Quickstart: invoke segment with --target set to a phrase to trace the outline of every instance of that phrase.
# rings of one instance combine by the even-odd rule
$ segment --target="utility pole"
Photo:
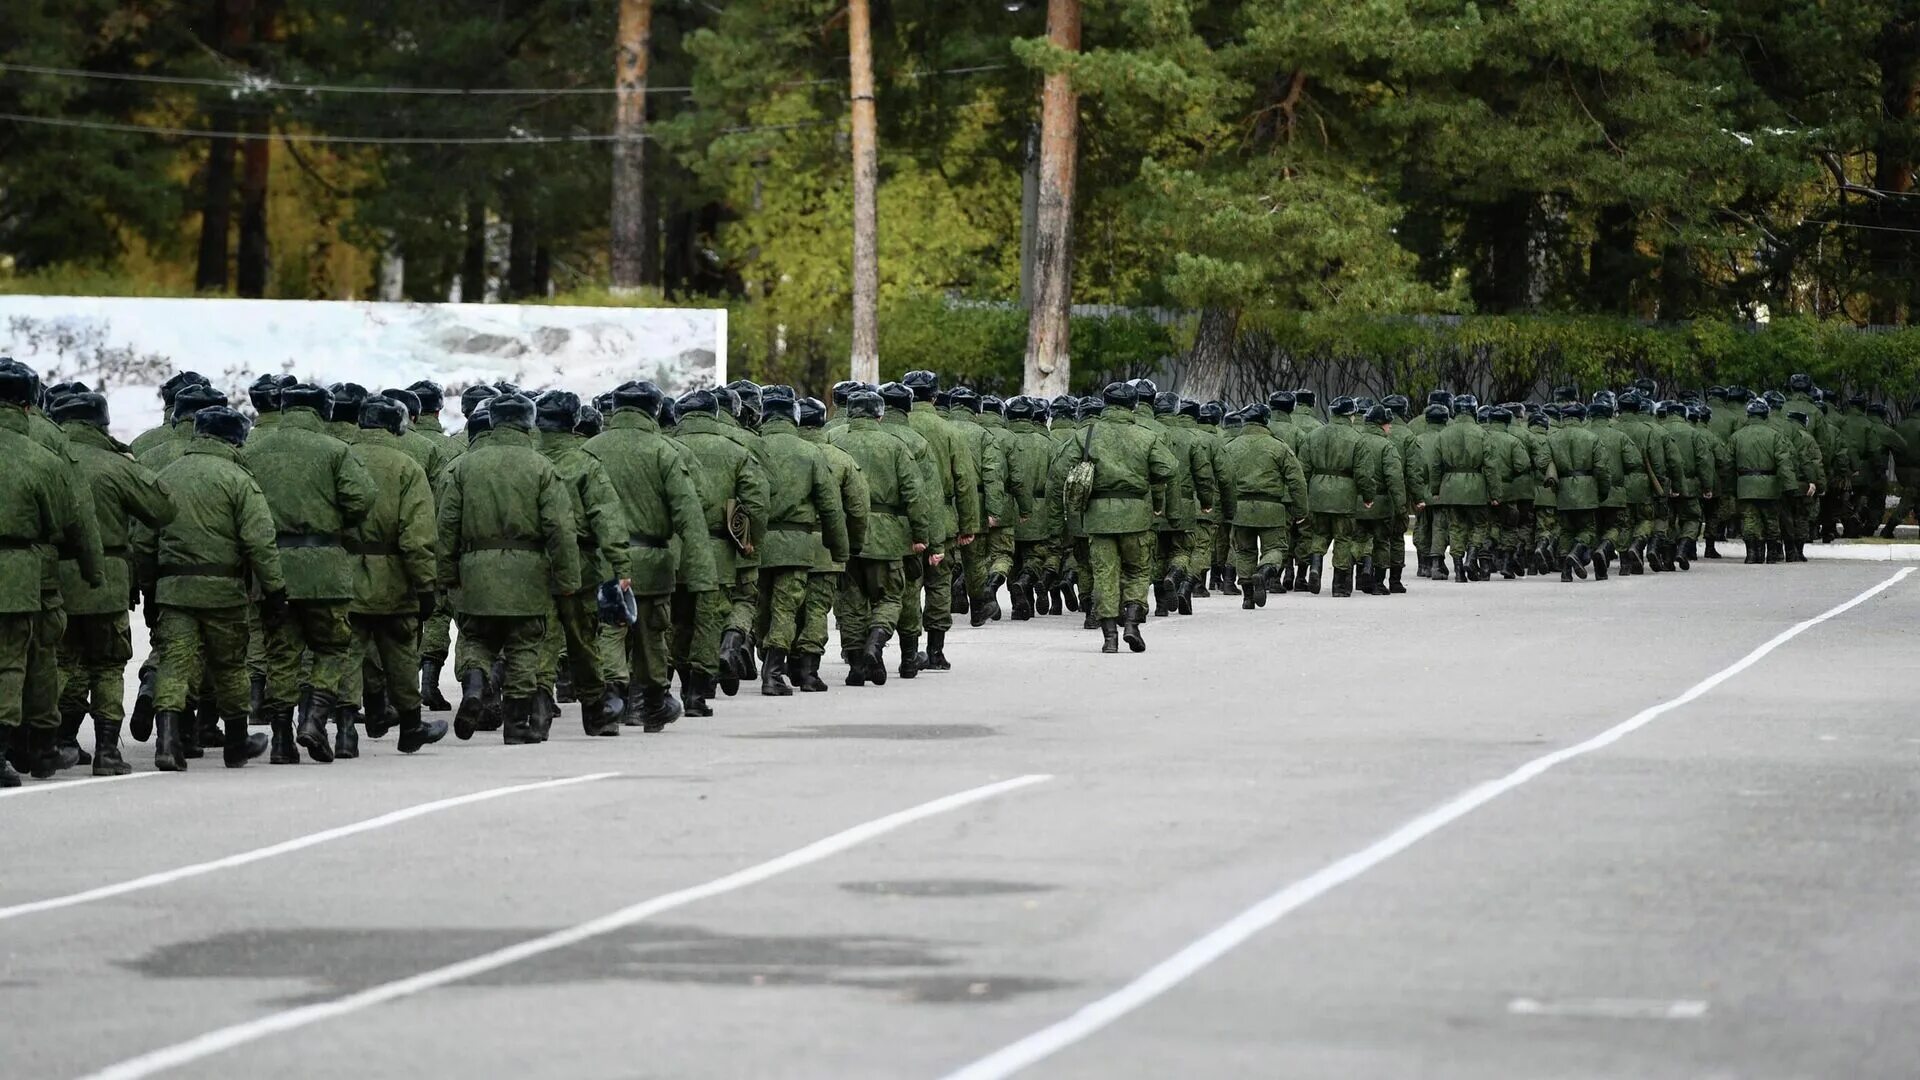
[[[850,0],[849,9],[854,204],[853,225],[853,305],[851,379],[871,383],[879,382],[877,315],[878,270],[877,235],[877,124],[872,63],[872,50],[869,0]]]
[[[1034,235],[1032,305],[1024,382],[1025,393],[1051,397],[1068,392],[1070,379],[1070,316],[1071,304],[1073,197],[1077,164],[1077,95],[1067,70],[1048,73],[1043,85],[1038,203]],[[1048,0],[1047,38],[1056,48],[1077,54],[1081,46],[1081,0]]]

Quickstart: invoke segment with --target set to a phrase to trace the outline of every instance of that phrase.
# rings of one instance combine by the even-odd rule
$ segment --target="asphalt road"
[[[0,1076],[356,1077],[945,1077],[1214,1077],[1912,1077],[1920,1060],[1919,737],[1908,691],[1920,643],[1920,575],[1782,640],[1778,636],[1906,572],[1890,565],[1829,563],[1759,568],[1721,562],[1692,572],[1564,588],[1556,581],[1427,586],[1396,599],[1281,596],[1257,614],[1215,597],[1190,618],[1153,620],[1146,655],[1103,656],[1075,617],[954,632],[954,671],[866,689],[811,696],[721,699],[716,719],[681,721],[662,735],[587,740],[571,709],[543,748],[449,741],[409,759],[374,743],[358,762],[223,770],[214,755],[184,774],[30,787],[0,804]]]

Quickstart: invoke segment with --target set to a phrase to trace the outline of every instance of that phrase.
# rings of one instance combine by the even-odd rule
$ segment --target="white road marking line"
[[[1696,1020],[1704,1018],[1709,1009],[1709,1003],[1701,1000],[1684,999],[1674,1000],[1610,998],[1559,999],[1546,1001],[1530,998],[1516,998],[1509,1003],[1507,1010],[1512,1015],[1560,1017],[1583,1019],[1621,1019]]]
[[[1078,1012],[947,1075],[946,1080],[998,1080],[1015,1074],[1083,1040],[1182,983],[1247,940],[1312,901],[1376,867],[1480,807],[1568,761],[1605,748],[1670,711],[1690,703],[1744,671],[1799,634],[1848,611],[1913,574],[1911,566],[1840,605],[1785,630],[1733,663],[1671,700],[1653,706],[1583,742],[1531,760],[1501,778],[1477,785],[1359,850],[1281,889],[1166,959],[1116,991],[1081,1008]]]
[[[454,808],[523,793],[580,784],[618,776],[618,772],[604,772],[485,790],[412,806],[367,819],[233,855],[160,872],[80,892],[0,908],[0,921],[52,910],[66,908],[162,886],[214,872],[236,868]]]
[[[22,787],[0,791],[0,798],[21,796],[44,792],[49,792],[114,782],[141,779],[163,775],[155,770],[147,772],[137,772],[116,776],[94,777],[60,781],[37,781],[27,780]]]
[[[271,1035],[351,1013],[456,982],[634,925],[658,914],[752,885],[822,860],[915,822],[1053,779],[1050,775],[1032,774],[959,792],[857,825],[773,859],[682,890],[663,894],[580,924],[460,962],[329,1001],[280,1012],[203,1034],[193,1039],[146,1053],[90,1074],[89,1080],[133,1080],[185,1065]]]

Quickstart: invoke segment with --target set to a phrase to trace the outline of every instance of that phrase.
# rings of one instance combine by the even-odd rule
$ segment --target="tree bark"
[[[620,0],[617,31],[615,143],[613,160],[610,257],[612,286],[617,290],[635,289],[645,284],[654,231],[648,215],[645,185],[646,91],[650,53],[652,0]]]
[[[226,292],[229,285],[229,254],[234,192],[236,139],[215,137],[210,143],[196,271],[196,290],[203,292]],[[232,58],[247,48],[252,38],[253,0],[213,0],[213,22],[221,53]],[[237,112],[230,107],[217,107],[211,110],[214,130],[233,131],[239,123]]]
[[[1869,271],[1873,282],[1869,320],[1875,325],[1903,325],[1907,322],[1913,272],[1911,236],[1905,231],[1915,224],[1908,195],[1915,188],[1916,152],[1920,147],[1913,130],[1916,116],[1920,116],[1920,19],[1890,20],[1881,32],[1876,59],[1879,66],[1882,115],[1874,146],[1875,163],[1873,187],[1884,193],[1879,200],[1879,223],[1886,231],[1870,232],[1866,242],[1874,260]]]
[[[241,208],[236,276],[236,295],[247,298],[265,297],[271,270],[271,255],[268,234],[268,192],[271,161],[271,142],[263,137],[248,140],[242,146]],[[261,136],[267,135],[267,122],[264,116],[249,121],[248,128]]]
[[[853,180],[853,303],[851,379],[871,383],[879,382],[877,311],[878,273],[877,232],[877,123],[874,89],[869,0],[849,0],[849,43],[851,75]]]
[[[1042,93],[1039,193],[1033,248],[1033,298],[1023,387],[1026,393],[1050,397],[1068,392],[1070,380],[1070,314],[1071,308],[1073,199],[1077,161],[1077,95],[1068,72],[1058,71],[1047,74]],[[1081,35],[1081,0],[1048,0],[1048,41],[1059,49],[1079,52]]]
[[[1231,367],[1232,353],[1242,312],[1239,308],[1208,307],[1202,311],[1193,347],[1187,357],[1180,376],[1178,390],[1183,396],[1202,401],[1219,399],[1227,387]]]
[[[506,300],[521,301],[535,295],[537,232],[534,212],[524,205],[515,208],[510,223],[508,271],[507,275]]]
[[[465,244],[460,275],[461,301],[469,303],[484,303],[486,298],[488,260],[486,226],[486,203],[478,194],[469,197],[465,235]]]

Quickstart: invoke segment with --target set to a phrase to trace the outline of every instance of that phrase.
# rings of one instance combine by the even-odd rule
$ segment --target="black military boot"
[[[1003,615],[1003,610],[998,598],[999,591],[1006,583],[1006,575],[999,573],[992,573],[988,578],[986,595],[984,599],[984,605],[988,613],[988,618],[992,621],[1000,621]]]
[[[1172,584],[1169,578],[1163,577],[1154,581],[1152,589],[1154,604],[1153,617],[1166,617],[1171,614],[1172,596]]]
[[[1098,629],[1098,621],[1094,611],[1094,605],[1091,595],[1085,598],[1083,605],[1083,629]]]
[[[682,673],[681,683],[683,706],[683,715],[691,717],[709,717],[714,716],[710,701],[714,688],[714,680],[712,676],[704,673],[690,671]]]
[[[1012,619],[1016,621],[1026,621],[1034,618],[1036,611],[1035,593],[1036,583],[1031,573],[1024,570],[1010,583],[1010,600],[1012,607]]]
[[[885,684],[887,677],[885,650],[892,637],[892,631],[883,627],[873,627],[869,631],[861,654],[866,665],[867,678],[877,687]]]
[[[1313,595],[1319,595],[1322,590],[1322,580],[1325,555],[1321,553],[1317,553],[1310,557],[1304,590]]]
[[[205,720],[209,709],[210,701],[203,701],[189,696],[186,708],[182,714],[178,737],[182,758],[187,760],[203,758],[208,740]],[[224,735],[219,732],[216,718],[213,733],[218,739],[224,740]]]
[[[1715,537],[1709,534],[1705,543],[1705,549],[1703,553],[1704,558],[1710,560],[1718,560],[1723,557],[1717,548]]]
[[[1244,587],[1254,591],[1255,607],[1264,608],[1273,593],[1284,569],[1270,565],[1257,567],[1253,578]],[[1285,588],[1276,591],[1285,592]]]
[[[604,686],[602,704],[603,712],[617,724],[623,723],[629,710],[628,699],[628,682],[623,679],[607,680]]]
[[[1388,594],[1403,594],[1407,592],[1402,580],[1404,565],[1396,565],[1389,568]]]
[[[119,722],[96,719],[94,723],[95,747],[92,757],[92,776],[113,776],[129,774],[132,770],[131,765],[124,760],[119,746],[120,726]]]
[[[279,765],[299,764],[301,760],[294,732],[293,707],[269,703],[266,708],[271,735],[269,759],[270,764]]]
[[[224,765],[230,769],[237,769],[266,753],[269,747],[269,739],[266,733],[250,733],[248,729],[249,718],[243,714],[229,717],[225,720],[224,743],[222,750]]]
[[[1581,580],[1586,580],[1588,576],[1588,568],[1592,561],[1592,551],[1586,544],[1577,544],[1571,554],[1574,575]]]
[[[1698,542],[1695,537],[1689,536],[1682,541],[1680,546],[1679,554],[1682,564],[1700,560]]]
[[[424,720],[420,709],[416,708],[400,713],[396,749],[403,754],[413,754],[423,747],[441,741],[449,729],[446,722],[438,719]],[[612,718],[617,730],[618,720],[617,714]]]
[[[1331,596],[1336,598],[1345,597],[1349,598],[1353,595],[1354,567],[1341,568],[1337,567],[1334,570]]]
[[[366,736],[371,739],[379,739],[398,724],[398,712],[389,695],[383,690],[375,691],[363,690],[364,727]]]
[[[0,727],[0,790],[22,787],[23,779],[15,769],[6,750],[5,744],[13,737],[14,729]]]
[[[866,665],[860,649],[842,649],[843,660],[848,664],[848,673],[845,678],[844,685],[851,687],[863,687],[867,684],[866,673]]]
[[[1610,563],[1603,553],[1593,555],[1591,563],[1594,579],[1598,581],[1608,581]]]
[[[1515,580],[1518,576],[1517,561],[1512,553],[1503,549],[1497,549],[1491,554],[1494,561],[1494,568],[1501,576],[1503,580]]]
[[[738,629],[728,629],[723,632],[719,647],[719,681],[721,692],[727,696],[733,696],[737,693],[740,681],[744,676],[745,663],[744,656],[749,650],[745,634]]]
[[[475,730],[486,732],[501,730],[505,723],[504,704],[504,686],[505,674],[504,659],[493,662],[486,681],[486,691],[482,698],[482,707],[479,721]]]
[[[1101,653],[1106,654],[1117,654],[1119,649],[1117,621],[1113,619],[1101,619],[1099,624],[1102,635],[1102,642]]]
[[[561,710],[553,692],[549,687],[542,685],[536,688],[534,699],[534,711],[531,732],[536,742],[544,742],[548,740],[553,722],[559,715]]]
[[[153,722],[153,736],[155,744],[155,768],[159,771],[185,771],[187,767],[186,760],[182,754],[180,740],[183,714],[178,711],[155,712]]]
[[[129,716],[129,732],[136,741],[144,743],[151,737],[155,721],[155,706],[154,699],[157,671],[151,667],[140,670],[137,692],[133,708]]]
[[[1237,572],[1231,565],[1221,567],[1218,591],[1226,595],[1241,595],[1242,588],[1239,582]]]
[[[360,718],[359,707],[337,702],[332,712],[332,719],[335,725],[334,756],[336,760],[348,760],[357,759],[359,742],[358,729]]]
[[[658,733],[682,715],[681,706],[665,686],[647,686],[642,688],[641,715],[643,732]]]
[[[1191,577],[1183,570],[1176,572],[1176,580],[1174,588],[1175,609],[1178,614],[1185,616],[1193,615],[1192,601],[1193,595],[1192,589],[1193,583]]]
[[[1574,571],[1575,563],[1574,557],[1570,554],[1563,560],[1561,572],[1561,581],[1564,583],[1570,583],[1574,581],[1575,577]]]
[[[1204,568],[1198,577],[1190,580],[1188,588],[1188,598],[1193,599],[1203,599],[1210,598],[1211,594],[1208,588],[1209,572]]]
[[[1390,591],[1387,582],[1386,577],[1376,572],[1372,589],[1368,591],[1370,595],[1381,596],[1389,595]]]
[[[760,683],[760,696],[792,696],[793,691],[786,681],[785,676],[787,657],[787,650],[769,646]],[[912,663],[910,653],[903,660],[903,668],[910,668]]]
[[[573,687],[569,664],[563,661],[556,672],[556,682],[554,690],[555,704],[575,703],[578,699]]]
[[[971,609],[970,598],[966,592],[963,573],[957,568],[961,557],[956,553],[951,557],[956,565],[951,585],[949,612],[953,615],[969,614]],[[938,572],[939,568],[929,568],[934,572]],[[977,621],[973,625],[980,625]]]
[[[746,640],[745,646],[741,651],[742,665],[740,669],[740,677],[743,682],[753,681],[760,678],[757,649],[756,644],[750,636]]]
[[[264,674],[251,674],[249,681],[249,718],[251,724],[264,724],[266,720],[266,678]]]
[[[1122,606],[1121,612],[1122,634],[1131,651],[1137,653],[1145,651],[1146,645],[1140,627],[1146,616],[1144,605],[1137,602],[1128,602]]]
[[[903,679],[911,679],[917,676],[919,670],[918,657],[919,636],[902,631],[900,635],[900,662],[897,671],[898,676]]]
[[[923,667],[925,671],[950,671],[952,666],[944,654],[945,630],[928,628],[926,632],[927,662]]]
[[[1247,580],[1240,591],[1242,610],[1254,610],[1264,605],[1266,597],[1266,589],[1267,567],[1256,568],[1255,575]]]
[[[534,745],[538,741],[534,735],[534,700],[530,698],[503,698],[502,705],[503,723],[502,727],[503,743],[507,745]]]
[[[474,668],[461,675],[462,699],[455,716],[453,728],[457,738],[463,741],[470,739],[479,728],[486,692],[486,678],[482,669]]]
[[[58,728],[29,727],[24,730],[27,738],[26,752],[27,762],[23,767],[29,770],[28,775],[35,780],[52,780],[59,770]]]
[[[1756,565],[1764,562],[1765,544],[1761,541],[1752,537],[1743,537],[1743,543],[1746,553],[1743,561],[1743,565]]]
[[[87,712],[84,706],[77,710],[61,709],[61,721],[57,732],[56,745],[59,761],[58,767],[62,770],[92,763],[92,757],[79,745],[77,737],[81,724],[87,719]]]
[[[1467,583],[1469,579],[1466,566],[1466,558],[1460,554],[1456,554],[1452,557],[1453,567],[1453,580],[1457,583]]]
[[[1765,558],[1766,564],[1777,564],[1785,561],[1785,548],[1784,541],[1767,541],[1766,545]]]
[[[829,686],[819,677],[819,666],[823,656],[819,654],[810,653],[799,656],[803,667],[798,677],[794,681],[796,686],[801,692],[808,693],[828,692]]]
[[[1373,559],[1369,556],[1360,560],[1355,570],[1355,582],[1359,591],[1363,594],[1372,594],[1375,578]]]
[[[1416,578],[1427,579],[1432,576],[1430,557],[1416,551]]]
[[[1804,563],[1807,559],[1804,553],[1805,547],[1804,542],[1794,541],[1786,545],[1785,561]]]
[[[1881,538],[1890,540],[1896,538],[1896,533],[1897,523],[1889,521],[1883,524],[1878,533]]]
[[[299,720],[296,729],[296,742],[307,751],[309,757],[315,762],[324,764],[332,762],[335,755],[324,725],[337,704],[331,695],[317,690],[312,693],[311,703]]]
[[[452,705],[445,697],[440,688],[440,681],[443,665],[441,661],[430,658],[423,658],[420,667],[420,697],[424,709],[431,712],[442,712],[451,711]]]

